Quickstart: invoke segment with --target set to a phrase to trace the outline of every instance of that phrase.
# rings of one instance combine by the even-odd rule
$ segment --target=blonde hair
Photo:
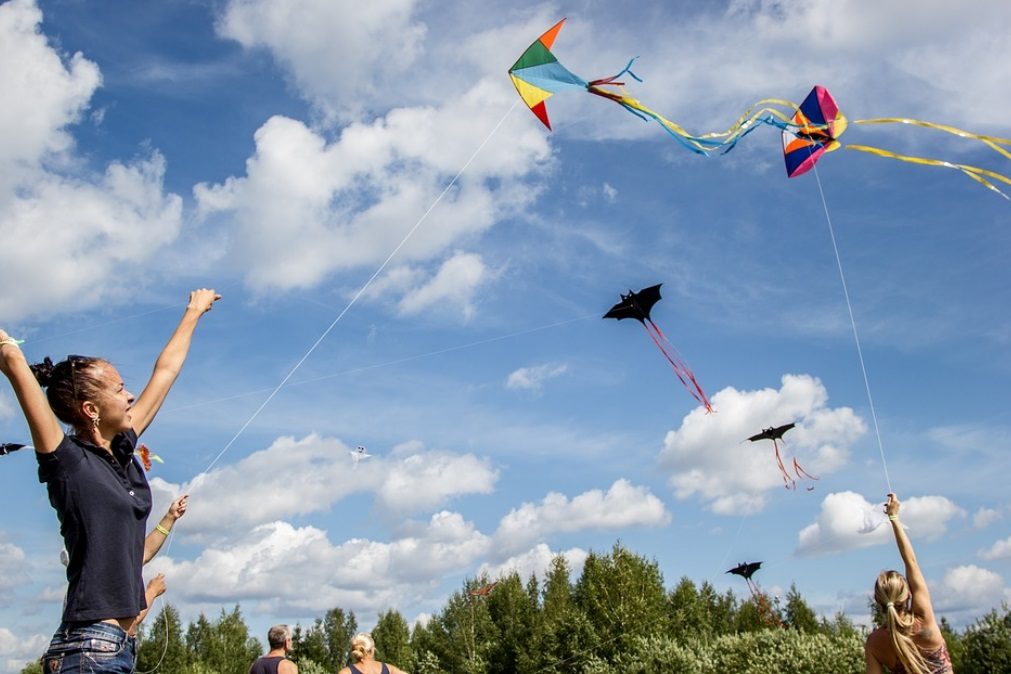
[[[363,632],[355,635],[351,641],[351,650],[350,655],[354,664],[360,663],[365,657],[374,655],[375,649],[375,643],[371,635]]]
[[[906,579],[897,570],[881,571],[876,581],[874,591],[874,599],[883,612],[896,654],[907,672],[911,674],[929,674],[929,669],[919,649],[911,637],[915,619],[909,607],[911,596]]]

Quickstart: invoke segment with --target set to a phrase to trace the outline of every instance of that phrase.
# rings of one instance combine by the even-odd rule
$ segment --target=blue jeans
[[[55,633],[47,651],[42,659],[43,674],[131,674],[135,668],[136,652],[136,640],[119,627],[108,623],[97,622],[93,623],[62,623]]]

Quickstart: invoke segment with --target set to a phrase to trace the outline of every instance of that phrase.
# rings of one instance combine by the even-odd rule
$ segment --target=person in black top
[[[270,649],[268,653],[255,661],[249,669],[249,674],[298,674],[297,664],[286,658],[286,653],[292,649],[292,632],[288,626],[283,624],[271,627],[268,631],[268,642]]]
[[[134,457],[138,437],[154,419],[185,361],[197,322],[221,296],[210,289],[193,290],[183,317],[155,363],[151,378],[136,401],[127,389],[115,367],[104,359],[73,355],[54,365],[47,357],[42,364],[29,366],[16,341],[0,329],[0,370],[9,380],[27,420],[38,462],[40,482],[46,484],[51,505],[56,510],[68,558],[68,590],[62,621],[42,662],[46,674],[84,670],[129,674],[133,668],[135,652],[127,631],[146,605],[141,569],[156,545],[145,546],[145,524],[151,508],[151,491],[139,462]],[[65,434],[60,420],[72,428],[72,434]]]

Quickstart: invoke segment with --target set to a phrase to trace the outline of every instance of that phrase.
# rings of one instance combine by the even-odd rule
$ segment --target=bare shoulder
[[[277,667],[278,674],[298,674],[298,669],[296,664],[292,660],[286,659],[282,659],[278,664],[278,669]]]
[[[338,674],[351,674],[351,671],[349,667],[345,667],[339,671]]]

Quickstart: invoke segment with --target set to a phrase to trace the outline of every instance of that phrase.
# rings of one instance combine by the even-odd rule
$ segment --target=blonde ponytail
[[[930,670],[921,653],[911,636],[915,621],[914,616],[907,606],[911,596],[905,579],[898,571],[883,571],[878,577],[875,587],[875,601],[882,608],[895,652],[908,674],[929,674]]]

